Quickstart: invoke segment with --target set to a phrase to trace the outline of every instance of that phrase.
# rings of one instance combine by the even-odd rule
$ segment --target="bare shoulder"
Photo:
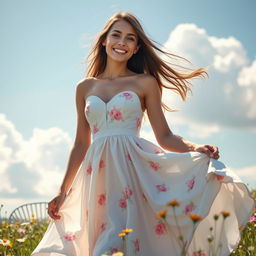
[[[77,82],[76,87],[77,94],[81,97],[85,97],[95,81],[93,77],[87,77],[85,78],[84,78]]]
[[[139,82],[140,86],[143,91],[145,99],[150,96],[155,96],[160,95],[160,89],[158,83],[158,82],[154,76],[149,74],[145,74],[141,76],[139,76]]]

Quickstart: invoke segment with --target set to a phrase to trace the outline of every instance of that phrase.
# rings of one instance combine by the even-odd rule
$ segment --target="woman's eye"
[[[132,38],[127,38],[130,40],[134,41],[134,39]]]

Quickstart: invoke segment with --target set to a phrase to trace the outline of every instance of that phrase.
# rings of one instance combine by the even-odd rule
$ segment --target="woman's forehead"
[[[116,22],[115,22],[110,30],[111,32],[114,31],[121,33],[130,34],[136,36],[135,30],[133,28],[128,22],[121,20]]]

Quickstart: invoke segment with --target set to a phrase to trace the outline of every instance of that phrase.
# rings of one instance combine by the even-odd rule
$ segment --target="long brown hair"
[[[188,73],[182,73],[175,70],[170,66],[170,62],[165,61],[155,53],[154,49],[162,53],[167,57],[173,58],[175,57],[189,62],[188,60],[180,56],[170,53],[159,48],[147,36],[137,18],[129,12],[119,12],[110,17],[100,33],[96,36],[96,40],[87,58],[88,63],[86,77],[96,77],[104,71],[107,61],[107,56],[105,48],[102,44],[114,23],[120,20],[123,20],[129,23],[135,31],[138,37],[138,43],[140,46],[139,50],[127,61],[127,68],[139,74],[144,73],[154,76],[157,81],[162,95],[162,87],[173,90],[180,95],[183,101],[185,101],[189,90],[192,94],[189,79],[197,77],[204,77],[204,75],[208,75],[205,69],[203,68],[194,69],[186,68],[176,64],[171,64],[192,71]],[[162,107],[168,111],[177,111],[171,109],[161,101]],[[170,87],[164,84],[163,79],[174,86]]]

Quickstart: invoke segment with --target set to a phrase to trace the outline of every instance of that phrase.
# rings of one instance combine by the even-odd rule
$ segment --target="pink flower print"
[[[122,208],[126,208],[127,207],[127,203],[125,198],[121,198],[119,201],[119,206]]]
[[[114,108],[109,112],[109,116],[110,116],[112,120],[118,120],[118,121],[123,119],[122,116],[121,110],[120,112],[118,109]]]
[[[106,223],[102,223],[100,227],[102,233],[106,228]]]
[[[99,163],[99,168],[104,168],[105,167],[105,163],[103,159],[101,159]]]
[[[216,174],[215,175],[217,179],[218,181],[219,179],[219,181],[224,179],[224,176]]]
[[[89,114],[90,112],[90,106],[86,106],[85,113],[85,114]]]
[[[64,237],[67,241],[71,241],[75,240],[76,237],[75,236],[73,233],[68,233],[67,234],[66,233]]]
[[[164,153],[164,151],[160,149],[158,149],[154,151],[156,155],[157,154]]]
[[[128,92],[124,92],[123,95],[127,100],[131,99],[132,97],[132,95]]]
[[[128,152],[127,157],[129,161],[132,161],[130,154]]]
[[[127,189],[126,187],[123,193],[124,193],[124,199],[127,199],[132,196],[133,192],[130,188],[127,187]]]
[[[188,191],[193,189],[195,182],[195,177],[193,177],[193,178],[189,180],[186,182],[188,190]]]
[[[158,163],[157,162],[149,161],[151,167],[154,171],[158,171],[160,167]]]
[[[139,252],[140,250],[139,239],[137,239],[133,241],[133,245],[134,245],[135,252]]]
[[[116,248],[111,248],[110,250],[111,254],[118,252],[118,249]]]
[[[206,256],[206,254],[202,252],[193,252],[192,256]]]
[[[142,196],[145,201],[147,201],[147,199],[144,193],[142,193]]]
[[[161,184],[157,185],[156,184],[156,189],[157,187],[158,191],[162,192],[166,192],[167,190],[167,186],[166,188],[165,184],[163,184],[159,185]]]
[[[165,224],[164,223],[160,223],[156,225],[155,229],[155,233],[158,235],[164,235],[162,234],[166,233],[167,229]]]
[[[137,117],[136,120],[136,124],[138,129],[141,125],[141,118]]]
[[[93,134],[97,133],[99,130],[96,125],[93,125]]]
[[[90,164],[87,169],[86,171],[88,175],[89,174],[90,175],[92,171],[92,167],[91,164]]]
[[[105,203],[106,199],[106,198],[105,194],[101,194],[99,195],[98,204],[103,205]]]
[[[196,208],[193,202],[189,203],[191,204],[186,205],[183,212],[186,214],[189,214],[190,213]]]

